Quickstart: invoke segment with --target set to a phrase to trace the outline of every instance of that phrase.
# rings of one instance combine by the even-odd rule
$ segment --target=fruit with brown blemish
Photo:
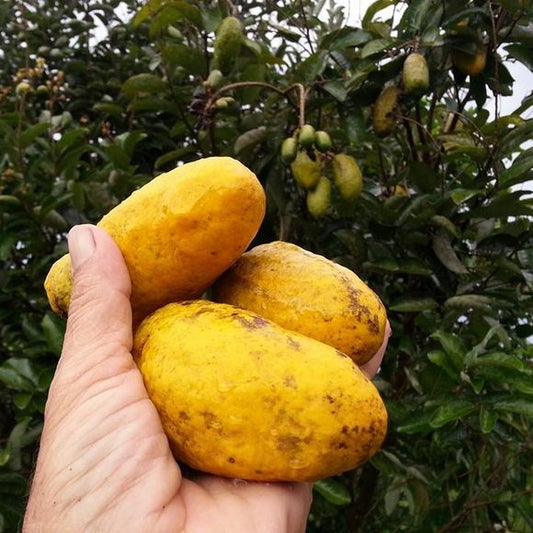
[[[134,355],[150,397],[157,409],[175,457],[197,470],[227,477],[261,481],[313,481],[353,469],[367,460],[379,449],[386,433],[387,415],[378,391],[352,360],[333,347],[303,335],[290,331],[254,313],[226,304],[198,300],[167,305],[143,320],[134,337]]]
[[[213,299],[219,302],[225,302],[256,313],[277,323],[288,330],[298,332],[332,346],[351,357],[357,364],[363,364],[373,356],[382,343],[385,334],[386,320],[386,311],[379,297],[352,271],[323,257],[286,242],[277,241],[257,246],[244,254],[212,287]]]

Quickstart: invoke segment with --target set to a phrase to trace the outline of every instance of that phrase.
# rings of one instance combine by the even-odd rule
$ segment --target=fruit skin
[[[455,48],[452,49],[452,62],[455,68],[465,75],[469,75],[472,77],[479,75],[485,68],[487,60],[487,48],[481,43],[477,45],[475,54],[470,53],[466,50]]]
[[[213,69],[209,74],[207,78],[203,83],[204,86],[209,87],[213,89],[219,89],[223,85],[224,81],[224,77],[221,71],[217,69]]]
[[[395,129],[398,118],[398,100],[402,90],[395,86],[387,86],[380,94],[375,102],[373,110],[372,123],[374,131],[378,137],[384,137],[390,134]]]
[[[329,135],[326,131],[321,130],[316,132],[315,137],[315,145],[318,151],[322,152],[326,152],[332,148],[333,144]]]
[[[286,163],[292,163],[296,159],[298,148],[297,140],[293,137],[289,137],[284,140],[282,144],[281,150],[281,154],[282,160]]]
[[[299,334],[290,332],[256,314],[227,305],[201,300],[170,304],[158,310],[144,321],[135,334],[133,352],[149,395],[157,409],[175,457],[196,469],[218,475],[257,481],[313,481],[355,468],[369,458],[377,451],[385,436],[387,420],[386,410],[376,388],[348,357],[329,346]]]
[[[349,356],[358,364],[363,364],[371,358],[382,344],[386,325],[386,311],[380,299],[354,272],[319,255],[314,254],[290,243],[275,241],[270,243],[257,246],[244,254],[213,286],[213,299],[255,312],[289,330],[298,332],[332,346]]]
[[[315,141],[315,129],[312,125],[308,124],[304,124],[299,131],[298,137],[298,141],[303,148],[308,148],[312,147]]]
[[[265,214],[265,193],[255,175],[237,160],[227,157],[212,157],[189,163],[155,178],[105,215],[98,225],[111,235],[123,253],[132,281],[132,304],[135,324],[157,308],[169,302],[199,297],[245,250],[257,232]],[[45,281],[45,287],[52,310],[63,316],[67,314],[70,300],[70,259],[67,254],[53,265]]]
[[[307,189],[313,189],[317,184],[321,175],[321,163],[320,158],[316,152],[313,154],[315,158],[314,160],[308,155],[307,151],[298,151],[295,159],[291,164],[291,169],[296,182],[301,186]]]
[[[332,161],[332,166],[335,184],[339,190],[343,198],[347,200],[352,201],[358,198],[363,188],[363,180],[361,171],[355,159],[347,154],[339,153],[341,154],[336,154]]]
[[[214,68],[220,70],[223,74],[227,74],[232,69],[236,59],[239,55],[243,39],[243,34],[241,22],[236,17],[230,16],[224,18],[217,29],[214,45],[214,51],[213,62]]]
[[[424,93],[429,88],[429,72],[426,60],[424,56],[418,53],[411,53],[406,59],[403,66],[402,75],[403,83],[408,94],[419,95]]]
[[[316,218],[320,218],[328,214],[331,204],[331,182],[327,177],[321,176],[315,188],[307,192],[306,201],[307,209],[312,216]]]

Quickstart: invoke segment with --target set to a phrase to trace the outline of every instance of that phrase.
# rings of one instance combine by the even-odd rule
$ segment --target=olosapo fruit
[[[281,151],[281,156],[283,161],[288,164],[292,163],[296,158],[298,151],[298,144],[296,138],[292,137],[288,137],[282,142]]]
[[[295,180],[298,184],[306,189],[313,189],[317,184],[321,175],[321,161],[317,152],[311,152],[312,158],[307,151],[300,150],[298,151],[295,159],[291,164],[291,170]]]
[[[460,72],[465,75],[469,75],[472,77],[479,75],[485,69],[487,60],[487,47],[481,43],[477,43],[473,52],[473,53],[467,48],[453,48],[451,54],[453,66]]]
[[[228,16],[223,19],[217,30],[214,45],[214,49],[213,62],[214,68],[220,70],[223,74],[227,74],[232,68],[240,52],[243,39],[243,32],[241,22],[236,17]]]
[[[224,77],[221,71],[217,69],[213,69],[209,74],[207,78],[203,83],[204,86],[215,90],[220,88],[224,81]]]
[[[322,175],[314,189],[308,191],[306,195],[306,203],[308,211],[314,218],[320,218],[328,214],[331,204],[331,181],[326,177]]]
[[[212,288],[213,299],[218,302],[228,303],[255,312],[289,330],[298,332],[332,346],[349,356],[358,364],[364,364],[374,355],[383,342],[387,320],[385,308],[377,295],[352,271],[321,256],[312,253],[290,243],[277,241],[255,247],[241,256],[237,262],[219,278]]]
[[[321,130],[316,132],[315,137],[315,146],[317,150],[324,153],[331,150],[333,144],[329,135],[326,131]]]
[[[352,201],[358,198],[363,188],[363,179],[359,166],[354,158],[344,153],[336,154],[332,160],[332,165],[334,180],[335,184],[342,196],[345,200]]]
[[[378,450],[386,434],[387,414],[377,389],[352,360],[334,348],[298,333],[291,332],[256,314],[229,305],[198,300],[169,304],[146,318],[135,333],[133,352],[149,395],[158,411],[172,450],[177,459],[200,471],[233,478],[261,481],[313,481],[353,469],[367,460]]]
[[[422,54],[416,53],[411,53],[406,59],[403,66],[402,75],[403,83],[408,94],[417,95],[423,94],[429,88],[429,72],[426,60]]]
[[[395,128],[398,120],[399,110],[399,98],[401,91],[397,86],[387,86],[379,95],[374,105],[372,119],[372,123],[374,131],[378,137],[384,137],[390,134]]]
[[[315,129],[312,125],[308,124],[304,124],[300,129],[298,135],[298,141],[302,148],[311,148],[315,141]]]
[[[128,268],[132,284],[131,304],[135,324],[149,313],[169,302],[197,298],[244,252],[257,232],[265,214],[265,195],[262,187],[254,174],[237,160],[227,157],[211,157],[186,164],[167,173],[159,175],[105,215],[98,224],[113,238],[121,250]],[[53,265],[45,281],[45,287],[51,307],[56,313],[65,316],[68,311],[71,290],[70,257],[67,253]]]

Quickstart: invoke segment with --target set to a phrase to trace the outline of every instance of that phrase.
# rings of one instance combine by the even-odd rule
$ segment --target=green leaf
[[[374,55],[387,49],[392,46],[395,42],[388,39],[379,38],[371,41],[366,44],[361,51],[361,58],[363,59]]]
[[[143,94],[156,94],[164,92],[166,89],[166,83],[158,76],[151,74],[144,73],[132,76],[125,81],[121,88],[122,92],[130,99]]]
[[[509,401],[501,401],[493,403],[493,408],[500,411],[508,412],[525,415],[529,417],[533,417],[533,402],[530,400],[511,400]]]
[[[520,183],[524,181],[530,181],[533,177],[533,148],[523,153],[515,160],[511,166],[501,173],[499,177],[500,185],[503,186]]]
[[[482,406],[480,410],[479,417],[480,426],[482,433],[487,434],[491,432],[494,428],[498,419],[498,413],[497,413],[487,406]]]
[[[372,34],[361,29],[345,27],[331,32],[324,36],[320,44],[320,48],[332,51],[352,47],[356,47],[366,43],[372,39]]]
[[[206,68],[206,60],[204,54],[198,50],[182,44],[168,44],[163,50],[163,58],[175,67],[177,66],[181,67],[191,74],[200,75],[205,74]]]
[[[321,480],[314,483],[313,488],[329,502],[337,506],[343,506],[348,505],[351,501],[351,497],[350,493],[345,485],[339,481],[333,478],[330,478]]]
[[[377,0],[368,7],[366,12],[362,20],[362,25],[363,29],[368,29],[368,26],[371,22],[375,14],[384,9],[394,4],[394,0]]]
[[[457,370],[452,363],[449,356],[445,352],[438,350],[432,350],[427,355],[428,359],[434,364],[445,370],[449,377],[456,380],[459,374]]]
[[[41,322],[41,327],[43,331],[44,338],[46,339],[49,348],[51,352],[57,355],[61,353],[65,328],[64,322],[55,315],[49,312],[47,312],[44,316]]]
[[[123,115],[124,111],[123,107],[115,103],[100,102],[93,105],[93,109],[94,109],[103,113],[111,115],[118,116]]]
[[[456,370],[461,370],[464,365],[464,358],[466,353],[466,349],[461,339],[455,334],[441,330],[437,330],[429,336],[432,338],[438,340],[444,350],[450,358],[454,365]]]
[[[468,271],[458,258],[451,244],[451,240],[449,234],[442,230],[438,230],[434,236],[432,242],[432,247],[435,254],[442,264],[449,270],[457,274],[467,274]]]
[[[384,498],[384,507],[386,515],[389,516],[393,513],[397,506],[399,502],[402,490],[395,482],[392,485],[388,487],[385,493]]]
[[[348,92],[343,83],[336,81],[328,82],[322,86],[324,90],[334,97],[337,101],[342,102],[346,100]]]
[[[456,205],[460,205],[472,198],[482,193],[484,191],[477,189],[474,190],[457,188],[451,192],[451,198]]]
[[[473,309],[490,310],[494,302],[492,298],[487,296],[475,294],[465,294],[448,298],[444,303],[444,307],[455,308],[461,308],[467,310]]]
[[[434,9],[438,6],[431,0],[415,0],[410,3],[403,16],[401,21],[400,26],[405,28],[410,35],[418,34],[423,29],[427,26],[422,24],[428,12],[432,8]]]
[[[435,215],[431,217],[431,223],[435,226],[441,228],[445,230],[452,236],[459,239],[459,232],[454,223],[446,217],[439,215]]]
[[[448,400],[444,405],[439,406],[431,418],[431,426],[436,429],[469,415],[475,411],[475,406],[471,403],[465,400]]]
[[[31,126],[22,133],[20,137],[20,142],[22,147],[26,147],[30,145],[36,138],[46,132],[50,129],[50,124],[46,123],[38,123]]]
[[[265,139],[267,128],[266,130],[266,126],[260,126],[250,130],[240,135],[235,141],[234,146],[234,150],[235,154],[239,154],[244,151],[252,148],[261,143]]]
[[[437,308],[439,305],[433,298],[429,297],[412,297],[408,296],[398,300],[388,307],[389,309],[396,312],[420,312],[429,310]]]

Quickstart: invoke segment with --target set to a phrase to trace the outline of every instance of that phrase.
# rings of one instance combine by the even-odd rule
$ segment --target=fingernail
[[[69,233],[68,238],[68,245],[71,258],[71,263],[73,271],[80,267],[80,265],[90,258],[96,249],[96,245],[90,225],[80,225],[72,228]]]

